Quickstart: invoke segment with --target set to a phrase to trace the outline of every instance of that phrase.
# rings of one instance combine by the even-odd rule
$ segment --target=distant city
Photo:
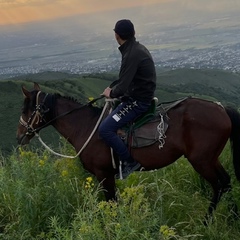
[[[240,43],[238,44],[212,47],[207,49],[189,49],[181,51],[182,50],[176,51],[169,51],[165,50],[157,52],[153,52],[153,55],[156,60],[157,66],[165,68],[175,69],[180,68],[188,68],[199,69],[203,68],[227,70],[233,72],[240,72]]]
[[[240,44],[233,45],[216,47],[205,49],[192,49],[169,51],[171,50],[156,50],[151,52],[155,61],[156,67],[169,69],[186,68],[199,69],[203,68],[228,70],[234,72],[240,72]],[[27,64],[9,67],[0,67],[0,75],[4,75],[9,77],[13,77],[19,75],[33,73],[37,73],[45,71],[55,71],[68,72],[74,74],[94,73],[115,71],[119,69],[120,57],[109,56],[104,58],[92,59],[85,61],[80,61],[76,58],[69,61],[65,60],[53,62],[34,64]]]
[[[151,51],[153,58],[154,58],[156,67],[170,69],[185,68],[200,69],[202,68],[227,70],[233,72],[240,72],[240,43],[238,44],[221,46],[204,49],[169,50],[165,49],[161,50],[155,50]],[[84,60],[76,58],[71,60],[59,60],[51,62],[49,60],[45,63],[31,64],[31,60],[26,60],[30,64],[19,64],[19,66],[0,67],[0,75],[11,77],[18,75],[37,73],[45,71],[55,71],[68,72],[74,74],[94,73],[115,71],[119,69],[120,60],[120,56],[115,56],[116,54],[102,58]]]

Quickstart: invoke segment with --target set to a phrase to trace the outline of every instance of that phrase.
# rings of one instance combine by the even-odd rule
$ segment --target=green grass
[[[207,227],[202,224],[209,202],[211,190],[208,184],[200,178],[187,161],[183,157],[171,165],[160,170],[132,174],[125,180],[117,180],[117,191],[119,203],[102,201],[102,191],[94,177],[83,169],[78,159],[62,159],[51,155],[47,152],[38,150],[33,151],[20,149],[7,157],[1,157],[2,166],[0,170],[0,239],[4,239],[40,240],[38,239],[51,240],[63,239],[68,240],[102,240],[111,239],[148,240],[184,239],[219,240],[238,240],[240,236],[240,220],[233,220],[232,216],[228,209],[227,193],[224,195],[214,215],[213,221]],[[240,203],[239,184],[233,174],[229,145],[227,145],[221,156],[221,161],[232,177],[233,195],[238,207]],[[69,155],[74,155],[72,148],[64,143],[63,151]]]

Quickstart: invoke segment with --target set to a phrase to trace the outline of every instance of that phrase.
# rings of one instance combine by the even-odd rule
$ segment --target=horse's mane
[[[56,99],[61,98],[63,98],[67,100],[71,101],[75,103],[77,103],[81,105],[85,105],[82,103],[78,101],[80,100],[77,100],[77,99],[70,96],[62,96],[61,94],[57,93],[54,94],[54,95]],[[88,106],[94,113],[94,115],[100,115],[102,111],[103,108],[102,107],[94,106],[90,104]]]
[[[56,99],[60,98],[64,98],[73,102],[74,102],[78,103],[82,105],[82,103],[81,103],[75,98],[68,96],[62,96],[61,94],[57,93],[54,94]]]

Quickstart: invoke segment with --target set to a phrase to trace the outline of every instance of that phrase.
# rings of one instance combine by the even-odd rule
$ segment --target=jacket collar
[[[135,41],[136,43],[136,39],[137,38],[133,37],[129,39],[125,42],[118,48],[121,53],[123,53],[128,47],[129,46],[133,44]]]

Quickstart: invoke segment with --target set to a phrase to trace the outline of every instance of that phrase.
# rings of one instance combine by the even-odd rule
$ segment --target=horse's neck
[[[91,133],[93,129],[98,118],[97,116],[93,116],[92,111],[89,106],[88,108],[87,106],[81,108],[80,104],[75,102],[69,103],[70,100],[66,101],[65,99],[59,99],[56,105],[56,116],[58,116],[67,112],[75,108],[79,108],[80,106],[80,109],[72,112],[72,113],[66,115],[66,116],[58,118],[54,124],[53,125],[58,132],[66,139],[76,148],[79,148],[86,140]]]

